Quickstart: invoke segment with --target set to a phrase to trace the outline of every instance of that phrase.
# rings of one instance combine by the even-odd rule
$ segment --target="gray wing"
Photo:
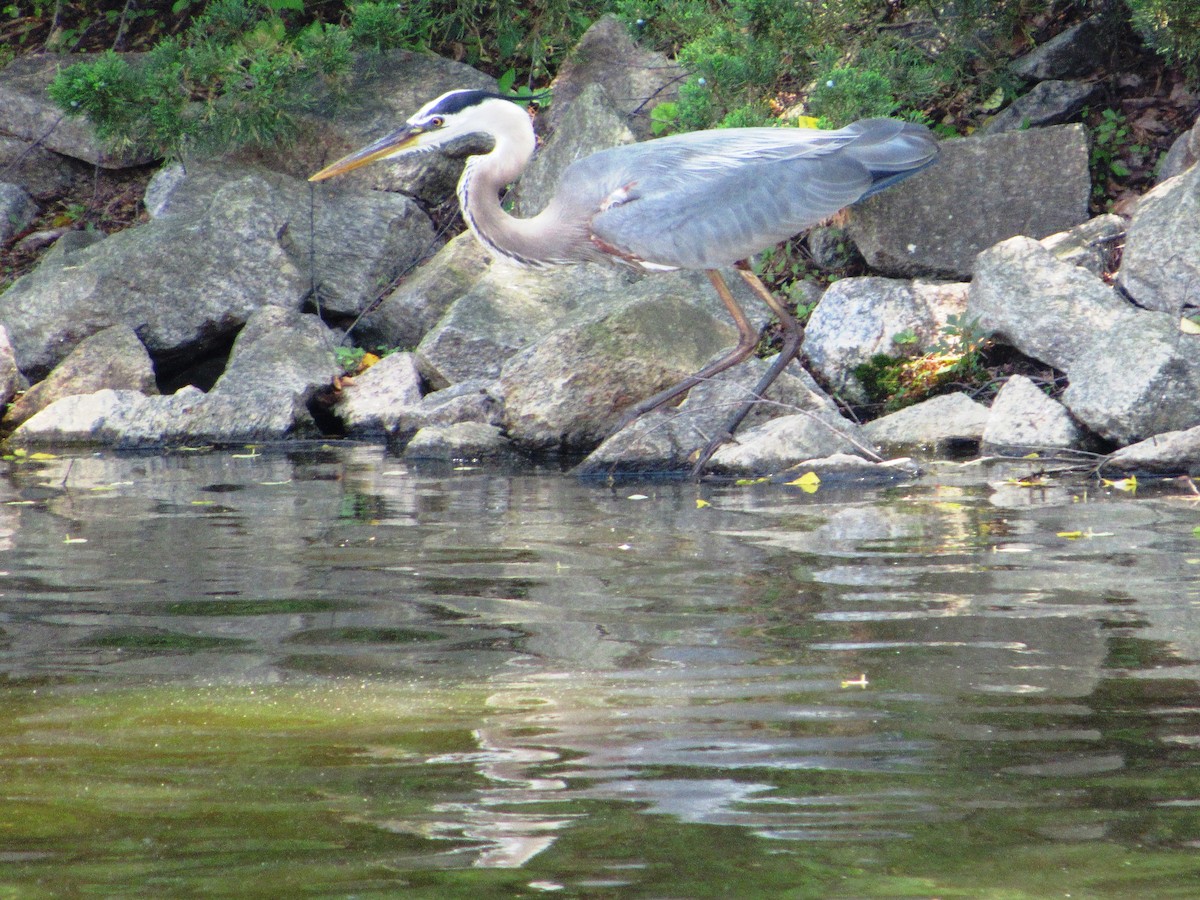
[[[591,232],[607,251],[663,267],[711,268],[732,264],[803,230],[872,192],[880,182],[893,183],[936,159],[936,143],[924,128],[892,120],[867,120],[835,132],[783,128],[739,129],[697,132],[601,152],[569,167],[560,183],[558,198],[581,213],[584,204],[592,209]]]

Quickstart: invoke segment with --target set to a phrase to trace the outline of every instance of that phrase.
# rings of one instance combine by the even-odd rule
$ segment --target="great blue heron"
[[[526,109],[500,95],[477,90],[453,90],[426,104],[397,130],[336,161],[310,178],[317,182],[376,161],[439,148],[468,135],[488,135],[493,143],[492,151],[468,157],[457,190],[464,218],[475,235],[492,253],[528,267],[605,261],[653,271],[704,269],[740,331],[736,348],[690,377],[632,407],[621,425],[670,402],[698,383],[746,359],[759,339],[718,269],[731,265],[780,320],[784,337],[780,353],[753,393],[700,455],[692,474],[698,476],[716,448],[729,438],[753,405],[798,351],[804,334],[798,322],[749,268],[747,259],[934,163],[939,149],[929,130],[919,125],[885,118],[863,120],[836,131],[786,127],[722,129],[685,133],[597,152],[566,167],[545,210],[527,219],[515,218],[502,209],[500,194],[522,173],[534,152],[537,139]]]

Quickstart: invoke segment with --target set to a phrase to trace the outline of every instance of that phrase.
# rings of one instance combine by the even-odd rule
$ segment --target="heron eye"
[[[445,123],[445,119],[440,116],[435,116],[429,120],[429,124],[433,127],[438,128],[443,127]]]

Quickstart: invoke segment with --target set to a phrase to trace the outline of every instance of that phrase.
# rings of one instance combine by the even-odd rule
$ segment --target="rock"
[[[1083,268],[1097,276],[1106,275],[1114,269],[1114,262],[1126,232],[1125,219],[1113,214],[1105,214],[1091,219],[1067,231],[1043,238],[1040,243],[1058,259],[1066,263]]]
[[[0,246],[8,244],[16,235],[27,227],[37,216],[39,211],[37,206],[27,191],[18,185],[0,181]]]
[[[298,134],[292,141],[241,151],[236,158],[267,167],[302,181],[327,164],[391,132],[426,103],[452,89],[497,90],[496,80],[466,65],[426,53],[394,50],[361,55],[356,60],[350,77],[352,103],[329,96],[318,97],[313,112],[299,116]],[[452,194],[463,163],[439,152],[377,163],[339,177],[336,183],[344,189],[398,191],[435,206]]]
[[[771,481],[777,484],[795,484],[800,478],[813,488],[809,475],[816,475],[820,482],[815,485],[818,492],[822,489],[885,485],[915,479],[923,473],[921,467],[908,457],[876,462],[851,454],[837,453],[827,457],[804,460],[772,476]]]
[[[498,259],[463,297],[456,301],[416,349],[424,377],[436,390],[472,378],[497,379],[506,360],[558,328],[589,325],[632,302],[656,303],[683,310],[673,313],[664,308],[661,321],[683,321],[693,316],[713,329],[710,346],[733,347],[737,337],[728,321],[728,315],[706,278],[700,272],[677,272],[639,278],[629,272],[592,265],[544,270],[523,269]],[[728,278],[735,295],[747,308],[752,321],[761,325],[766,315],[738,276]],[[655,335],[656,355],[661,355],[662,332]],[[680,373],[680,379],[696,369]]]
[[[380,434],[392,431],[395,427],[397,410],[419,403],[422,396],[422,380],[413,353],[392,353],[344,385],[334,406],[334,412],[344,423],[349,434]]]
[[[1174,141],[1158,167],[1158,179],[1159,183],[1181,174],[1200,160],[1200,119],[1189,131],[1181,135]]]
[[[9,403],[18,392],[26,388],[28,384],[17,366],[13,349],[6,330],[0,325],[0,408]]]
[[[1082,425],[1109,441],[1124,445],[1167,430],[1190,427],[1200,418],[1200,336],[1180,332],[1178,315],[1136,309],[1088,271],[1059,261],[1041,243],[1025,238],[1012,238],[981,254],[969,294],[967,315],[978,320],[980,326],[1026,354],[1065,372],[1070,383],[1061,401]]]
[[[979,254],[968,296],[967,317],[978,321],[978,326],[1027,355],[1066,372],[1090,348],[1096,334],[1121,326],[1133,309],[1099,278],[1084,269],[1058,260],[1044,245],[1027,237],[1013,237]]]
[[[1012,63],[1010,69],[1016,74],[1030,81],[1065,78],[1090,74],[1107,55],[1107,49],[1111,40],[1112,26],[1103,15],[1097,15],[1068,28],[1051,39],[1039,45]]]
[[[960,279],[970,278],[976,254],[1002,240],[1018,235],[1039,238],[1071,228],[1087,220],[1090,191],[1087,136],[1083,126],[1076,124],[944,141],[939,163],[850,209],[848,230],[870,267],[897,276],[930,275]]]
[[[415,348],[457,299],[467,293],[492,263],[492,257],[470,232],[464,232],[451,240],[427,262],[411,272],[374,308],[360,319],[354,332],[360,345],[387,348]]]
[[[1200,307],[1200,166],[1194,166],[1182,174],[1157,186],[1140,199],[1129,226],[1117,284],[1141,307],[1180,315],[1186,306]]]
[[[585,87],[577,96],[567,112],[561,116],[561,125],[546,141],[521,177],[517,190],[519,215],[526,218],[542,211],[552,197],[563,170],[572,163],[601,150],[634,142],[635,136],[601,84],[593,84]]]
[[[88,335],[120,323],[134,329],[161,369],[225,343],[252,313],[272,303],[297,310],[308,293],[309,280],[287,253],[278,236],[288,223],[287,212],[272,202],[273,185],[266,179],[249,174],[216,187],[205,206],[160,218],[81,247],[86,238],[61,239],[33,272],[17,280],[0,298],[0,321],[7,326],[22,370],[33,379],[42,377]]]
[[[1111,469],[1158,474],[1185,473],[1194,476],[1200,475],[1200,425],[1185,430],[1164,432],[1153,437],[1120,449],[1108,457],[1104,464],[1103,471]]]
[[[804,239],[812,261],[820,268],[827,271],[837,270],[861,261],[861,254],[845,229],[831,226],[816,226],[809,230]]]
[[[496,426],[473,422],[462,422],[456,424],[441,426],[429,426],[419,430],[405,448],[403,454],[405,459],[454,461],[506,455],[512,453],[512,446]]]
[[[895,447],[918,447],[953,451],[963,449],[963,445],[976,445],[980,442],[989,417],[989,409],[960,393],[938,396],[873,421],[863,427],[864,434],[877,444]]]
[[[53,152],[30,142],[0,134],[0,171],[3,175],[3,180],[20,186],[35,198],[46,198],[67,193],[78,181],[87,176],[87,165]]]
[[[150,357],[132,329],[124,325],[117,325],[103,330],[81,341],[67,357],[45,379],[25,392],[5,413],[4,424],[7,429],[15,427],[62,397],[90,394],[103,389],[136,391],[143,394],[157,394],[158,390]]]
[[[928,347],[934,343],[951,315],[960,315],[966,308],[967,284],[899,280],[868,276],[839,279],[828,288],[813,312],[806,327],[803,351],[813,372],[845,399],[855,403],[867,403],[868,397],[854,373],[855,369],[878,354],[897,356],[900,349],[895,342],[897,335],[914,333],[918,346]]]
[[[316,280],[322,311],[353,317],[378,298],[382,290],[401,273],[412,268],[439,245],[431,221],[412,199],[399,194],[337,186],[312,190],[308,184],[266,169],[224,164],[192,164],[181,178],[182,166],[169,166],[156,176],[147,191],[146,205],[157,219],[213,216],[212,197],[232,188],[256,199],[280,224],[280,244],[299,271],[310,272]]]
[[[1070,383],[1061,401],[1085,427],[1117,445],[1125,445],[1171,430],[1186,429],[1200,423],[1200,336],[1181,333],[1177,315],[1131,309],[1130,313],[1111,323],[1110,328],[1096,333],[1086,353],[1066,370]]]
[[[697,453],[722,431],[727,421],[741,403],[752,397],[754,388],[769,366],[771,361],[751,358],[708,381],[695,385],[677,408],[654,411],[638,418],[600,444],[574,471],[580,477],[609,477],[615,474],[640,474],[687,471],[691,468]],[[805,370],[793,362],[766,392],[766,403],[757,403],[746,419],[739,434],[743,434],[762,422],[799,411],[812,411],[828,422],[844,425],[851,435],[857,426],[839,417],[832,401],[824,394]]]
[[[476,379],[462,382],[442,390],[426,394],[417,404],[392,409],[390,430],[393,436],[406,439],[422,428],[447,426],[465,422],[473,422],[498,426],[502,423],[501,404],[495,394],[495,383],[484,379]]]
[[[1047,80],[1039,83],[1028,93],[1016,100],[989,121],[984,130],[987,135],[1064,123],[1075,119],[1098,91],[1098,84],[1076,81]]]
[[[736,343],[736,333],[717,312],[695,301],[693,292],[709,286],[694,273],[672,279],[677,286],[690,285],[690,290],[667,295],[657,290],[667,282],[657,277],[644,278],[627,289],[624,297],[610,297],[587,305],[580,319],[550,333],[503,363],[499,388],[504,401],[504,423],[509,436],[521,449],[591,450],[618,426],[629,406],[681,381]]]
[[[307,406],[314,394],[330,383],[338,371],[332,352],[332,336],[316,317],[265,306],[248,321],[234,344],[227,369],[207,395],[191,385],[170,396],[148,396],[136,391],[104,389],[92,394],[66,397],[54,402],[22,424],[8,439],[16,445],[98,445],[129,449],[157,448],[174,444],[241,443],[316,433]]]
[[[1022,455],[1032,450],[1079,449],[1086,445],[1087,436],[1062,405],[1048,396],[1032,380],[1020,375],[1012,375],[1001,389],[993,402],[982,437],[984,452],[995,454]]]
[[[677,99],[678,85],[683,69],[663,55],[640,47],[631,37],[625,24],[612,15],[605,15],[592,24],[560,67],[552,87],[554,100],[546,117],[551,132],[562,130],[564,118],[570,114],[577,98],[592,85],[603,85],[639,139],[651,138],[650,113],[659,102]]]
[[[773,475],[806,460],[838,454],[852,454],[856,452],[874,452],[858,426],[829,408],[779,417],[738,434],[734,441],[721,446],[713,456],[710,465],[711,470],[719,474],[739,476]]]
[[[148,163],[154,158],[148,153],[134,149],[116,151],[97,140],[93,127],[82,117],[67,117],[47,96],[47,87],[62,68],[94,58],[94,54],[31,54],[16,57],[0,73],[0,131],[12,136],[87,163],[105,168],[118,169]]]

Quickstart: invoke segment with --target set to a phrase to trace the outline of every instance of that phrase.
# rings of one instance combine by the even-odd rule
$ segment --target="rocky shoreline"
[[[51,110],[43,89],[62,59],[27,56],[0,72],[0,152],[23,155],[0,186],[1,242],[54,240],[36,268],[0,295],[0,423],[13,447],[146,449],[335,436],[395,441],[409,458],[449,459],[551,453],[588,454],[577,470],[584,475],[683,471],[768,364],[755,358],[695,388],[681,406],[645,416],[613,434],[625,408],[691,373],[736,342],[736,333],[701,272],[637,276],[590,266],[533,272],[490,260],[468,234],[444,241],[429,213],[452,196],[459,160],[439,159],[371,168],[315,190],[304,178],[330,159],[391,127],[427,99],[454,87],[495,88],[491,78],[454,62],[396,51],[363,74],[354,93],[368,103],[331,120],[312,119],[292,148],[161,169],[145,193],[149,222],[109,236],[79,230],[51,236],[21,233],[36,214],[38,187],[81,161],[117,166],[145,161],[105,157],[80,127],[41,134]],[[1165,473],[1200,472],[1200,337],[1184,326],[1200,301],[1200,127],[1182,137],[1164,164],[1163,179],[1124,217],[1089,218],[1088,144],[1082,125],[1060,124],[1085,88],[1044,58],[1021,109],[1021,128],[1001,114],[983,134],[946,141],[940,164],[849,211],[846,230],[874,275],[840,279],[824,292],[810,320],[802,353],[709,468],[721,476],[775,475],[800,467],[859,481],[909,476],[913,467],[881,462],[897,452],[1090,453],[1114,470]],[[643,137],[648,106],[670,96],[671,64],[636,47],[614,20],[600,20],[559,75],[546,143],[516,193],[524,215],[540,208],[559,170],[583,154]],[[861,403],[858,366],[904,341],[930,346],[950,321],[967,322],[1068,383],[1055,399],[1021,374],[1010,377],[988,408],[966,394],[947,394],[867,423],[852,421],[833,397]],[[365,347],[407,348],[345,378],[334,349],[351,341]],[[766,312],[747,296],[746,307],[766,326]]]

